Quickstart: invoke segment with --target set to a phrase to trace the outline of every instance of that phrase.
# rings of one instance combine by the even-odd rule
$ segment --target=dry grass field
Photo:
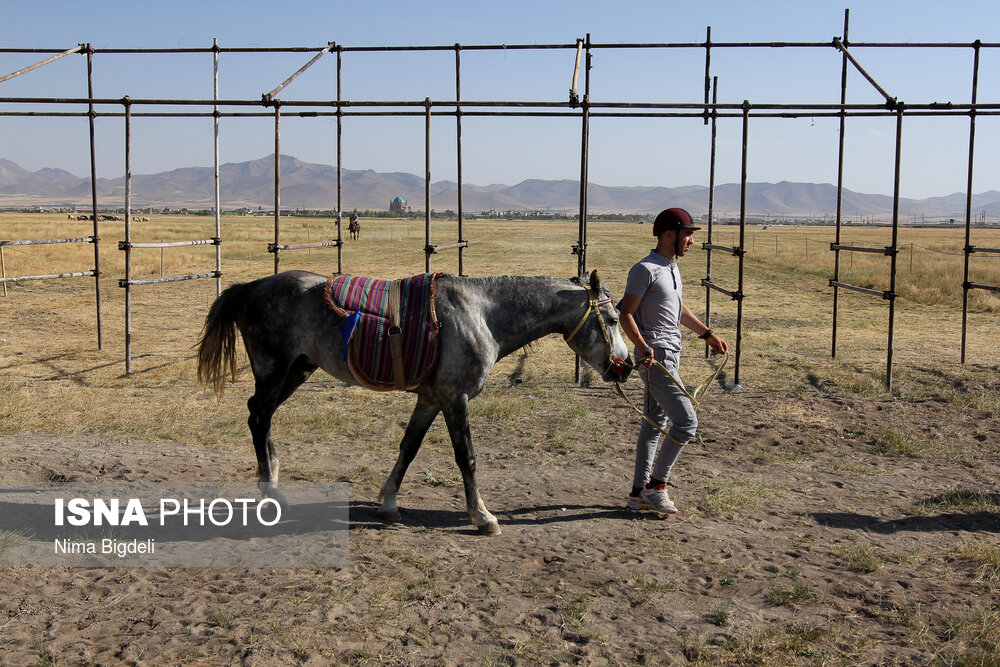
[[[484,393],[471,404],[481,492],[505,533],[493,539],[475,535],[464,513],[460,481],[443,424],[435,422],[400,491],[403,523],[386,526],[375,516],[377,490],[391,466],[413,399],[407,394],[364,392],[318,374],[277,412],[274,429],[284,479],[351,483],[350,566],[341,570],[220,568],[0,570],[0,649],[11,664],[736,664],[1000,664],[1000,397],[996,343],[1000,338],[1000,302],[995,293],[972,292],[967,365],[959,365],[963,230],[901,229],[893,393],[884,391],[887,303],[874,297],[842,291],[838,358],[831,359],[832,227],[748,227],[741,393],[713,388],[700,409],[700,438],[681,458],[670,483],[681,513],[663,520],[622,510],[631,474],[636,417],[605,385],[585,372],[583,387],[572,384],[573,359],[557,336],[498,363]],[[4,481],[74,480],[199,481],[255,478],[255,463],[245,419],[252,384],[247,373],[218,400],[195,382],[194,346],[215,291],[214,279],[133,288],[133,375],[124,377],[122,223],[101,223],[104,350],[96,350],[93,278],[11,283],[0,297],[0,462]],[[465,273],[573,275],[576,224],[497,221],[466,222]],[[362,220],[361,238],[343,248],[343,272],[393,278],[424,271],[423,222]],[[627,269],[653,245],[650,225],[591,223],[587,262],[620,297]],[[225,216],[223,220],[224,285],[271,274],[271,219]],[[92,245],[6,247],[5,275],[47,274],[93,269]],[[201,273],[214,269],[214,247],[136,251],[135,278]],[[16,239],[87,236],[92,224],[39,214],[0,214],[0,237]],[[213,218],[176,215],[134,224],[134,242],[211,238]],[[888,257],[843,253],[841,281],[887,290]],[[335,237],[331,220],[288,217],[281,220],[284,244]],[[688,306],[703,314],[705,258],[700,248],[681,260]],[[337,269],[335,248],[283,253],[282,267],[330,273]],[[712,326],[734,343],[735,303],[714,293]],[[1000,285],[1000,257],[974,256],[971,281]],[[690,338],[682,371],[689,382],[709,373],[698,340]],[[846,228],[843,243],[888,245],[888,228]],[[735,258],[716,252],[713,281],[735,289]],[[1000,230],[974,230],[972,244],[1000,248]],[[455,222],[435,221],[434,244],[456,240]],[[432,270],[457,272],[454,250],[432,256]],[[739,228],[719,225],[714,242],[731,246]],[[641,386],[632,379],[625,388],[635,398]]]

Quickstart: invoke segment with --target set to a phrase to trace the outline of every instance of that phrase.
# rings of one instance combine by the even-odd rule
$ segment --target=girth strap
[[[401,285],[402,280],[395,280],[390,283],[388,298],[388,307],[390,351],[392,357],[395,388],[401,390],[405,389],[404,365],[402,345],[402,331],[400,327]]]

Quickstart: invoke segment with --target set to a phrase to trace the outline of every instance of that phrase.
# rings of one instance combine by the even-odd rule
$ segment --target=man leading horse
[[[703,323],[683,302],[682,280],[676,262],[693,246],[693,233],[698,230],[687,211],[680,208],[670,208],[661,212],[654,221],[653,233],[657,240],[656,247],[629,271],[624,297],[620,305],[621,324],[624,333],[634,345],[639,373],[645,385],[645,417],[639,427],[632,489],[627,498],[627,507],[633,510],[650,509],[662,513],[674,513],[678,511],[667,490],[668,476],[684,445],[694,438],[697,427],[697,419],[692,401],[683,388],[678,373],[682,340],[680,325],[684,325],[706,341],[715,354],[725,354],[728,350],[727,342]],[[657,443],[662,432],[665,436],[657,454]]]

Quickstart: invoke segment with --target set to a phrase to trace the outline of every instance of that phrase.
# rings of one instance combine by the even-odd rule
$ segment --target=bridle
[[[563,338],[569,344],[589,317],[592,311],[596,314],[606,345],[606,352],[609,363],[609,371],[615,375],[621,375],[629,369],[628,364],[622,359],[613,356],[613,345],[605,322],[599,311],[599,307],[612,301],[610,296],[602,299],[598,298],[597,290],[586,287],[589,296],[587,309],[578,323],[570,333]]]

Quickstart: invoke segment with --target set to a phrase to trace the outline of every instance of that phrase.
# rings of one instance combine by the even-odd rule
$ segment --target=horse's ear
[[[593,291],[599,292],[600,288],[600,280],[597,273],[596,269],[591,272],[590,277],[590,286]]]

